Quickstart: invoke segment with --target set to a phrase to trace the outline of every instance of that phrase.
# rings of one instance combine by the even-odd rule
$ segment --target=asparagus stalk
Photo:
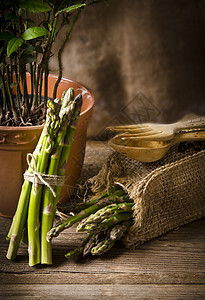
[[[29,202],[29,200],[32,184],[31,182],[24,180],[20,196],[18,203],[16,212],[14,217],[8,234],[7,237],[10,241],[6,257],[11,260],[15,259],[20,242],[22,238],[22,233],[26,223],[27,214]],[[36,162],[38,161],[39,153],[42,146],[42,143],[46,134],[48,130],[44,129],[41,135],[38,143],[34,151],[33,156]],[[30,167],[28,168],[28,172],[31,172],[31,169],[34,168],[34,160],[32,159],[31,163],[31,168]]]
[[[69,259],[77,260],[83,256],[83,257],[89,254],[96,255],[100,255],[105,252],[106,252],[114,245],[115,241],[120,240],[125,232],[130,228],[133,223],[133,219],[132,218],[130,219],[122,222],[110,228],[106,231],[96,232],[98,233],[92,232],[90,233],[83,242],[80,247],[76,248],[76,249],[71,251],[64,256],[67,258],[71,258]]]
[[[60,224],[50,230],[47,235],[47,240],[49,240],[49,241],[54,237],[58,236],[62,231],[70,227],[74,224],[81,221],[83,219],[96,212],[101,208],[115,202],[117,203],[124,202],[126,201],[128,197],[127,196],[123,196],[119,197],[115,196],[117,197],[109,197],[101,199],[100,201],[89,207],[83,210],[79,213],[69,218]]]
[[[77,260],[82,257],[85,245],[86,245],[91,238],[93,234],[91,232],[91,235],[90,233],[82,243],[80,247],[78,247],[75,249],[71,251],[66,254],[65,255],[66,258],[68,259]]]
[[[118,203],[120,204],[114,203],[104,207],[96,212],[96,213],[91,215],[87,218],[82,220],[80,224],[78,225],[77,230],[78,231],[83,231],[86,227],[88,225],[92,224],[98,226],[98,224],[104,220],[114,216],[120,213],[121,212],[127,212],[132,210],[133,204],[134,203],[129,203],[126,202],[122,203]]]
[[[66,133],[67,127],[70,121],[72,112],[74,108],[73,103],[74,93],[74,89],[70,89],[65,93],[63,95],[61,101],[62,105],[59,113],[60,117],[60,128],[56,138],[55,145],[51,155],[48,172],[49,175],[57,175],[58,165],[63,145],[62,141]],[[41,263],[52,264],[52,254],[51,243],[46,241],[46,237],[47,231],[51,228],[55,212],[54,208],[53,197],[52,193],[48,187],[44,187],[43,199],[42,202],[41,221],[42,225],[41,226]],[[54,191],[55,187],[51,186]]]
[[[33,189],[31,191],[29,203],[27,222],[28,232],[28,242],[29,264],[31,267],[41,262],[40,243],[40,212],[41,198],[43,186],[41,184],[33,185]],[[36,168],[38,173],[46,173],[47,168],[50,154],[54,145],[54,138],[59,128],[59,103],[52,101],[48,101],[47,117],[47,121],[45,126],[47,130],[47,134],[44,139]]]
[[[75,213],[77,213],[86,208],[87,208],[92,205],[97,203],[98,202],[102,199],[105,198],[109,198],[115,196],[119,196],[126,195],[126,193],[121,187],[117,186],[115,186],[107,192],[103,193],[102,195],[92,199],[88,201],[73,205],[75,206],[70,209]],[[129,202],[129,199],[128,200]]]
[[[94,255],[100,255],[106,252],[112,248],[115,242],[116,241],[111,240],[108,238],[104,240],[99,243],[94,247],[91,250],[91,254]]]
[[[131,212],[123,212],[107,219],[102,220],[102,222],[97,224],[95,223],[88,224],[86,225],[84,230],[88,232],[91,232],[96,231],[94,232],[104,231],[108,229],[110,227],[122,221],[127,220],[133,217]]]
[[[120,240],[125,232],[130,228],[134,220],[130,219],[128,220],[127,220],[118,225],[115,225],[108,233],[105,239],[97,244],[96,246],[91,249],[91,254],[94,255],[100,255],[106,252],[111,249],[114,244],[116,240]]]
[[[89,254],[90,252],[91,254],[91,249],[94,247],[101,241],[105,234],[103,233],[105,232],[99,232],[101,233],[93,234],[95,233],[91,233],[90,232],[91,236],[89,240],[85,245],[83,251],[83,256],[85,256]]]
[[[32,183],[26,180],[25,179],[22,189],[17,210],[7,237],[10,241],[7,256],[8,259],[14,259],[16,256],[20,241],[25,238],[25,234],[23,234],[23,229],[28,228],[28,241],[29,265],[32,266],[38,263],[51,263],[51,246],[46,239],[47,231],[51,228],[58,199],[61,191],[61,187],[56,187],[56,199],[46,187],[45,189],[43,205],[41,201],[43,187],[39,184],[34,185],[32,190]],[[65,173],[65,165],[69,156],[76,129],[77,121],[79,117],[82,103],[82,97],[80,94],[73,102],[74,92],[72,88],[66,93],[64,93],[61,99],[58,98],[53,101],[48,101],[48,106],[45,126],[38,144],[33,154],[31,165],[27,171],[32,173],[33,169],[40,173],[46,173],[64,175]],[[39,228],[40,226],[40,209],[43,207],[41,231],[42,237],[42,260],[41,260]],[[49,214],[49,209],[53,205],[54,214]],[[50,162],[50,167],[48,168],[48,162]],[[26,224],[26,217],[27,219],[27,227]]]
[[[120,224],[115,225],[111,230],[110,232],[110,236],[109,238],[113,241],[120,240],[125,232],[128,230],[129,230],[133,223],[133,219],[131,217],[131,219],[124,221]]]
[[[63,149],[65,146],[64,141],[68,127],[68,131],[72,130],[72,138],[70,135],[70,141],[69,146],[71,147],[73,140],[73,138],[76,128],[70,124],[72,120],[76,120],[79,116],[82,103],[82,98],[83,97],[79,96],[72,102],[74,95],[74,90],[70,89],[64,98],[64,103],[60,112],[61,121],[62,125],[57,137],[56,142],[50,162],[49,167],[48,174],[52,175],[54,174],[59,175],[61,166],[60,164],[60,160]],[[56,204],[58,200],[61,189],[61,187],[52,186],[53,189],[57,191],[56,200],[49,188],[45,187],[42,209],[42,215],[41,238],[41,263],[46,264],[52,264],[52,255],[51,242],[46,239],[47,233],[52,227],[53,221],[55,214],[56,208]],[[70,152],[67,146],[64,158],[66,161]],[[61,113],[62,109],[64,111]]]

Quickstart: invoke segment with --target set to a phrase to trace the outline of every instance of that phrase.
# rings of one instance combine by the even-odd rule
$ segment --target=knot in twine
[[[56,198],[56,194],[51,185],[59,186],[63,186],[64,182],[65,176],[51,175],[41,173],[37,171],[37,167],[35,158],[32,153],[28,153],[27,156],[27,162],[31,172],[27,171],[24,174],[24,178],[25,180],[33,183],[33,192],[35,196],[36,194],[36,189],[35,189],[38,184],[44,185],[48,187],[55,198]],[[33,164],[33,166],[32,167],[30,160],[29,162],[29,157],[31,157]]]

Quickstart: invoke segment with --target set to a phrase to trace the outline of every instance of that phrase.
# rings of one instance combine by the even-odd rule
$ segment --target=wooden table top
[[[205,237],[204,233],[205,223],[205,218],[179,228],[151,241],[145,243],[134,250],[125,249],[123,245],[118,243],[108,252],[98,257],[87,257],[77,262],[69,261],[63,255],[78,246],[82,241],[84,234],[75,232],[75,227],[66,230],[58,237],[53,240],[53,266],[43,266],[29,267],[26,246],[21,246],[16,261],[10,261],[5,258],[8,244],[5,238],[11,223],[10,219],[0,217],[0,299],[99,299],[205,299]],[[111,151],[104,142],[88,142],[82,176],[87,177],[92,175],[99,170],[103,162]],[[96,163],[95,154],[100,152],[102,159]]]

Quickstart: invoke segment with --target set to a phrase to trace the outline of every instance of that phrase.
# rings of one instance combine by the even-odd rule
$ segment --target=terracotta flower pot
[[[23,181],[23,173],[27,169],[26,156],[28,152],[32,153],[37,143],[42,130],[43,126],[8,127],[4,126],[0,126],[0,216],[13,217],[15,212]],[[83,99],[83,103],[72,148],[66,170],[66,176],[60,199],[61,203],[67,201],[72,193],[75,185],[80,175],[83,163],[86,140],[86,133],[88,124],[91,117],[92,110],[94,103],[94,98],[90,91],[79,83],[72,80],[63,78],[60,83],[58,90],[57,97],[61,96],[64,90],[68,89],[70,87],[74,87],[76,95],[82,92]],[[57,78],[55,75],[50,75],[48,85],[48,96],[52,97],[53,88]],[[29,86],[29,80],[27,82]]]

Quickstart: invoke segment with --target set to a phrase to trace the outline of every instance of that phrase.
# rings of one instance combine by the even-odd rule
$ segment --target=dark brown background
[[[92,137],[101,134],[107,124],[116,123],[152,121],[163,122],[172,122],[190,113],[205,114],[204,88],[205,70],[205,1],[185,0],[131,0],[111,0],[109,6],[101,4],[87,8],[83,11],[63,55],[63,76],[72,78],[83,83],[92,90],[95,96],[96,103],[92,121],[89,127],[88,136]],[[57,60],[54,55],[51,62],[51,72],[55,73],[57,69]],[[57,40],[54,49],[56,50],[59,40]],[[64,36],[62,32],[60,39]]]

